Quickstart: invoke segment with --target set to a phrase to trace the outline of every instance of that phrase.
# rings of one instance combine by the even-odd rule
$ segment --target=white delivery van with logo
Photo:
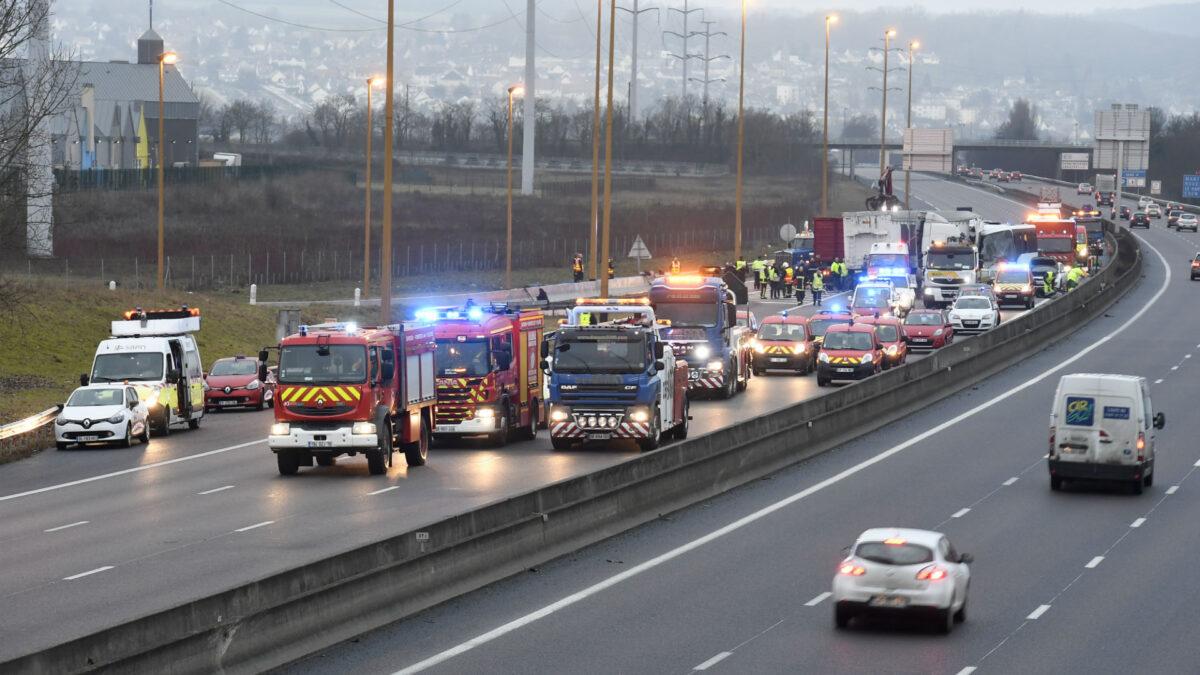
[[[1164,427],[1164,413],[1154,414],[1145,377],[1107,374],[1067,374],[1060,379],[1055,395],[1050,422],[1048,463],[1051,489],[1059,490],[1064,480],[1106,480],[1127,482],[1139,494],[1153,483],[1155,458],[1155,431]]]

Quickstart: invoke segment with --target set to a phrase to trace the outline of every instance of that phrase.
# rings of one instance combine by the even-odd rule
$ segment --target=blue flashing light
[[[863,274],[865,275],[860,275],[859,274],[858,281],[863,282],[867,281],[868,279],[868,275]]]
[[[357,327],[356,323],[352,322],[347,322],[343,327],[344,331],[352,333],[357,331]]]
[[[473,320],[481,320],[483,317],[483,309],[476,307],[472,307],[467,313],[468,319]]]
[[[307,336],[307,326],[303,325],[302,324],[299,328],[299,334],[302,338],[303,337]]]
[[[445,318],[450,319],[460,319],[460,312],[453,310],[449,310],[445,312]]]
[[[437,310],[432,308],[424,308],[416,311],[414,316],[417,321],[428,322],[436,321],[438,318]]]
[[[788,316],[788,312],[789,311],[785,310],[781,312],[781,316],[786,319]]]
[[[831,305],[831,311],[835,313],[839,313],[843,311],[842,305],[838,304],[833,304],[835,305]]]

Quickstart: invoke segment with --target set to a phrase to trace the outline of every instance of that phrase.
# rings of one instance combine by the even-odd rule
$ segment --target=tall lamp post
[[[384,78],[377,76],[367,79],[367,106],[366,171],[366,207],[364,249],[364,277],[362,293],[362,298],[366,299],[369,294],[371,239],[371,200],[372,188],[371,177],[373,128],[372,123],[372,91],[373,87],[384,82]]]
[[[384,180],[381,265],[381,325],[392,324],[391,303],[392,260],[391,255],[392,233],[393,160],[394,130],[394,0],[388,0],[386,53],[386,70],[385,83],[386,87],[384,140],[385,146],[384,171]]]
[[[158,57],[159,66],[158,113],[158,143],[157,154],[158,174],[157,178],[158,186],[158,213],[157,223],[158,227],[157,268],[157,288],[160,292],[164,290],[164,199],[165,195],[164,184],[164,101],[163,89],[165,65],[175,64],[179,58],[175,52],[164,52]]]
[[[828,146],[829,86],[829,58],[830,26],[838,20],[837,15],[828,15],[825,19],[825,63],[823,141],[822,168],[822,207],[821,211],[822,217],[827,216],[828,190]]]
[[[604,265],[610,256],[611,196],[612,183],[611,178],[613,134],[613,72],[615,41],[615,0],[610,1],[610,14],[608,56],[605,150],[605,169],[603,203],[603,212],[600,257]],[[600,283],[600,294],[602,298],[608,297],[609,281],[606,269],[598,269],[597,273]]]
[[[512,245],[513,241],[512,228],[512,158],[513,98],[524,93],[523,87],[518,85],[508,88],[508,113],[507,124],[508,130],[507,153],[507,234],[506,267],[506,288],[512,288],[512,280],[511,276],[512,266]]]
[[[599,147],[600,125],[600,76],[602,23],[602,6],[603,0],[597,0],[596,56],[593,131],[593,152],[592,185],[590,224],[590,256],[591,261],[590,278],[597,279],[599,254],[598,243],[600,212],[598,184],[599,186]]]
[[[741,0],[741,37],[739,73],[738,135],[736,198],[735,233],[734,242],[734,260],[741,260],[742,224],[742,180],[743,158],[743,125],[745,44],[746,12],[746,0]]]
[[[911,131],[912,93],[913,65],[913,54],[915,49],[919,48],[920,44],[917,40],[909,43],[909,60],[908,105],[906,124],[906,128]],[[905,170],[905,210],[909,210],[910,177],[911,157],[907,161],[908,165]]]
[[[891,29],[885,32],[885,38],[883,74],[882,108],[881,125],[880,177],[882,177],[886,168],[886,126],[887,92],[888,60],[890,45],[890,38],[896,35],[896,30]]]

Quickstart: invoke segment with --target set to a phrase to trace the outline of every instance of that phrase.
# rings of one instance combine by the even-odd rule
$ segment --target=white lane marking
[[[399,486],[392,486],[385,488],[381,489],[368,493],[368,496],[375,495],[383,493],[394,490],[399,489]]]
[[[1192,358],[1192,353],[1191,355],[1190,353],[1185,356],[1185,359],[1189,359]]]
[[[704,671],[723,660],[732,655],[732,652],[721,652],[704,662],[694,667],[693,671]]]
[[[197,493],[199,495],[207,495],[215,493],[234,488],[234,485],[226,485],[221,487],[208,490]]]
[[[1154,384],[1161,384],[1164,380],[1160,378],[1155,380]]]
[[[963,508],[951,515],[952,518],[960,518],[970,512],[972,510],[969,508]]]
[[[1170,487],[1164,492],[1168,495],[1172,495],[1176,493],[1178,491],[1179,487],[1178,485],[1175,485]]]
[[[827,591],[822,593],[805,603],[805,606],[811,607],[816,606],[832,595],[832,593]]]
[[[272,524],[276,521],[264,521],[259,523],[245,527],[233,530],[238,533],[244,532],[258,528],[268,525]]]
[[[1179,367],[1180,366],[1172,366],[1171,369],[1173,371],[1177,371]]]
[[[1096,568],[1104,559],[1104,556],[1096,556],[1084,566],[1087,568],[1090,569]]]
[[[1137,528],[1146,522],[1146,518],[1138,518],[1130,524],[1130,528]]]
[[[66,577],[62,580],[73,580],[77,579],[101,572],[113,569],[113,566],[104,566],[89,571]]]
[[[1194,464],[1194,466],[1199,467],[1200,467],[1200,460],[1197,460]]]
[[[86,521],[81,521],[44,530],[44,533],[51,533],[86,524],[90,522],[85,520]]]
[[[958,671],[957,675],[970,675],[975,672],[977,668],[973,666],[969,666],[962,669],[962,670]]]
[[[110,478],[145,471],[151,469],[182,462],[194,460],[264,443],[267,439],[261,439],[201,453],[145,465],[59,484],[44,487],[0,497],[1,502],[75,486]]]
[[[796,493],[702,536],[527,614],[397,671],[392,675],[411,675],[425,670],[533,623],[685,554],[723,537],[844,480],[984,411],[994,405],[1019,393],[1069,366],[1111,340],[1136,323],[1155,305],[1169,287],[1172,272],[1166,259],[1156,248],[1139,238],[1141,242],[1157,255],[1165,271],[1162,285],[1143,306],[1115,330],[1038,375],[930,429]]]
[[[1010,486],[1012,485],[1020,479],[1017,477],[1012,477],[1002,483],[1005,486]]]
[[[1035,620],[1039,618],[1047,611],[1052,607],[1049,605],[1040,605],[1039,607],[1029,614],[1026,618],[1028,620]]]

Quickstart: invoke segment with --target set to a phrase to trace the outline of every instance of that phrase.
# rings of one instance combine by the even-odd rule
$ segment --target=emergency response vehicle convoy
[[[555,332],[554,340],[543,343],[541,367],[550,372],[549,429],[554,450],[566,449],[576,442],[599,442],[627,439],[636,441],[642,450],[649,451],[658,447],[663,437],[686,438],[688,431],[688,363],[674,355],[672,348],[663,341],[655,313],[645,298],[631,299],[582,299],[570,310],[568,322]],[[584,314],[598,318],[613,318],[597,324],[581,325]]]
[[[84,373],[80,378],[81,384],[126,383],[134,387],[149,411],[149,419],[153,435],[168,435],[171,427],[186,424],[193,429],[198,428],[205,412],[203,368],[195,339],[192,334],[200,329],[200,309],[184,306],[178,309],[144,310],[140,307],[123,313],[123,319],[111,321],[111,337],[98,345],[90,375]]]
[[[486,434],[494,445],[501,445],[518,437],[529,439],[535,438],[541,420],[542,372],[538,365],[538,353],[544,328],[542,311],[512,309],[504,304],[453,309],[427,309],[416,312],[417,320],[434,322],[437,347],[435,363],[436,369],[437,404],[435,414],[434,438],[440,439],[472,434]]]
[[[301,326],[299,332],[284,339],[280,344],[275,417],[267,443],[276,456],[280,474],[294,475],[300,466],[331,466],[339,455],[365,454],[370,474],[386,474],[396,448],[403,450],[408,466],[425,465],[430,442],[435,400],[435,336],[433,326],[420,322],[361,328],[351,323]],[[266,351],[260,353],[260,361],[267,361]]]
[[[654,279],[649,290],[649,302],[658,320],[664,323],[660,335],[671,347],[675,355],[687,361],[690,390],[719,393],[722,398],[732,398],[736,392],[744,390],[751,375],[752,335],[747,327],[738,325],[734,293],[721,278],[694,275],[671,275]]]

